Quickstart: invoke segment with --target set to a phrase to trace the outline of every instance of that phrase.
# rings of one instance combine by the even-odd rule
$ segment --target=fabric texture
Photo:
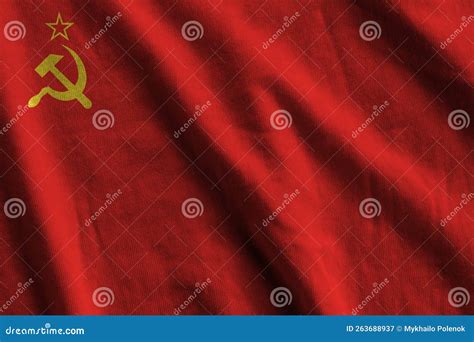
[[[357,315],[382,314],[473,314],[474,157],[473,148],[474,2],[469,0],[371,1],[248,1],[148,1],[144,0],[90,1],[18,1],[2,1],[0,49],[0,182],[0,314],[147,314],[170,315],[209,314],[242,315],[267,314]]]

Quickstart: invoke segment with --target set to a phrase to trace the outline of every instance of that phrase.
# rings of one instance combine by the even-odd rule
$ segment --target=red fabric
[[[185,1],[49,1],[36,3],[20,0],[2,4],[1,26],[16,19],[25,25],[26,36],[13,42],[0,36],[1,125],[5,125],[45,85],[61,91],[63,85],[50,73],[41,78],[34,70],[49,54],[64,55],[57,67],[73,82],[79,73],[64,44],[80,55],[88,74],[84,93],[93,103],[89,110],[75,100],[61,101],[47,95],[0,136],[1,205],[13,197],[23,200],[26,212],[15,219],[0,214],[0,306],[31,278],[33,282],[1,314],[349,314],[366,300],[357,314],[473,314],[473,300],[458,307],[450,305],[449,291],[460,286],[473,295],[473,233],[474,201],[465,205],[443,227],[440,221],[474,191],[473,125],[453,130],[447,120],[453,110],[464,110],[472,119],[474,74],[473,59],[474,23],[469,23],[445,48],[440,46],[474,10],[473,1]],[[54,23],[58,13],[73,25],[67,31],[70,40],[60,37],[50,40],[53,31],[45,23]],[[113,127],[101,130],[92,125],[95,112],[108,109],[115,119]],[[192,40],[183,39],[182,26],[193,19],[203,25],[202,37]],[[200,200],[204,210],[194,219],[182,214],[182,205],[189,197]],[[378,216],[366,219],[358,209],[365,198],[375,198],[380,204]],[[358,30],[365,21],[375,21],[380,27],[380,37],[365,41]],[[276,130],[271,123],[272,112],[285,109],[291,116],[291,126]],[[272,304],[272,290],[285,286],[293,300],[282,307]],[[123,15],[89,48],[85,46],[118,11]],[[93,291],[106,287],[113,302],[96,305]],[[111,195],[116,196],[106,210],[86,224]],[[387,278],[387,284],[371,299],[365,298]],[[374,118],[359,134],[352,133],[370,117]],[[195,116],[196,120],[180,135],[178,129]],[[210,105],[200,116],[193,113],[209,101]],[[210,281],[194,298],[196,286]],[[375,117],[373,107],[386,103]]]

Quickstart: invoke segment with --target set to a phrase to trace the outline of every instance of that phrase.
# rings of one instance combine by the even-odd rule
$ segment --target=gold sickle
[[[44,59],[34,70],[43,78],[48,72],[55,76],[58,80],[67,90],[65,91],[57,91],[48,86],[41,89],[39,93],[31,98],[28,103],[29,108],[36,107],[44,96],[48,94],[57,100],[64,101],[78,100],[84,108],[89,109],[92,105],[91,101],[83,93],[87,80],[87,74],[83,63],[79,56],[71,49],[64,45],[63,46],[71,55],[75,61],[78,73],[78,78],[76,83],[74,85],[55,65],[65,56],[59,55],[51,54]]]

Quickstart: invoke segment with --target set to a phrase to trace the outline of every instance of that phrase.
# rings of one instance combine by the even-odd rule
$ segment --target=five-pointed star
[[[71,27],[74,23],[70,22],[63,22],[63,20],[60,13],[58,13],[55,23],[46,23],[47,26],[51,28],[54,31],[50,40],[52,40],[59,36],[61,36],[67,40],[69,40],[68,34],[67,34],[66,30]]]

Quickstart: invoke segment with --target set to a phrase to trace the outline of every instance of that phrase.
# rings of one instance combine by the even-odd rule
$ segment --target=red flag
[[[2,6],[0,74],[1,92],[0,165],[2,214],[0,218],[0,314],[358,314],[472,314],[474,189],[473,144],[473,4],[466,1],[453,2],[341,1],[305,1],[188,1],[183,3],[168,1],[11,2]]]

